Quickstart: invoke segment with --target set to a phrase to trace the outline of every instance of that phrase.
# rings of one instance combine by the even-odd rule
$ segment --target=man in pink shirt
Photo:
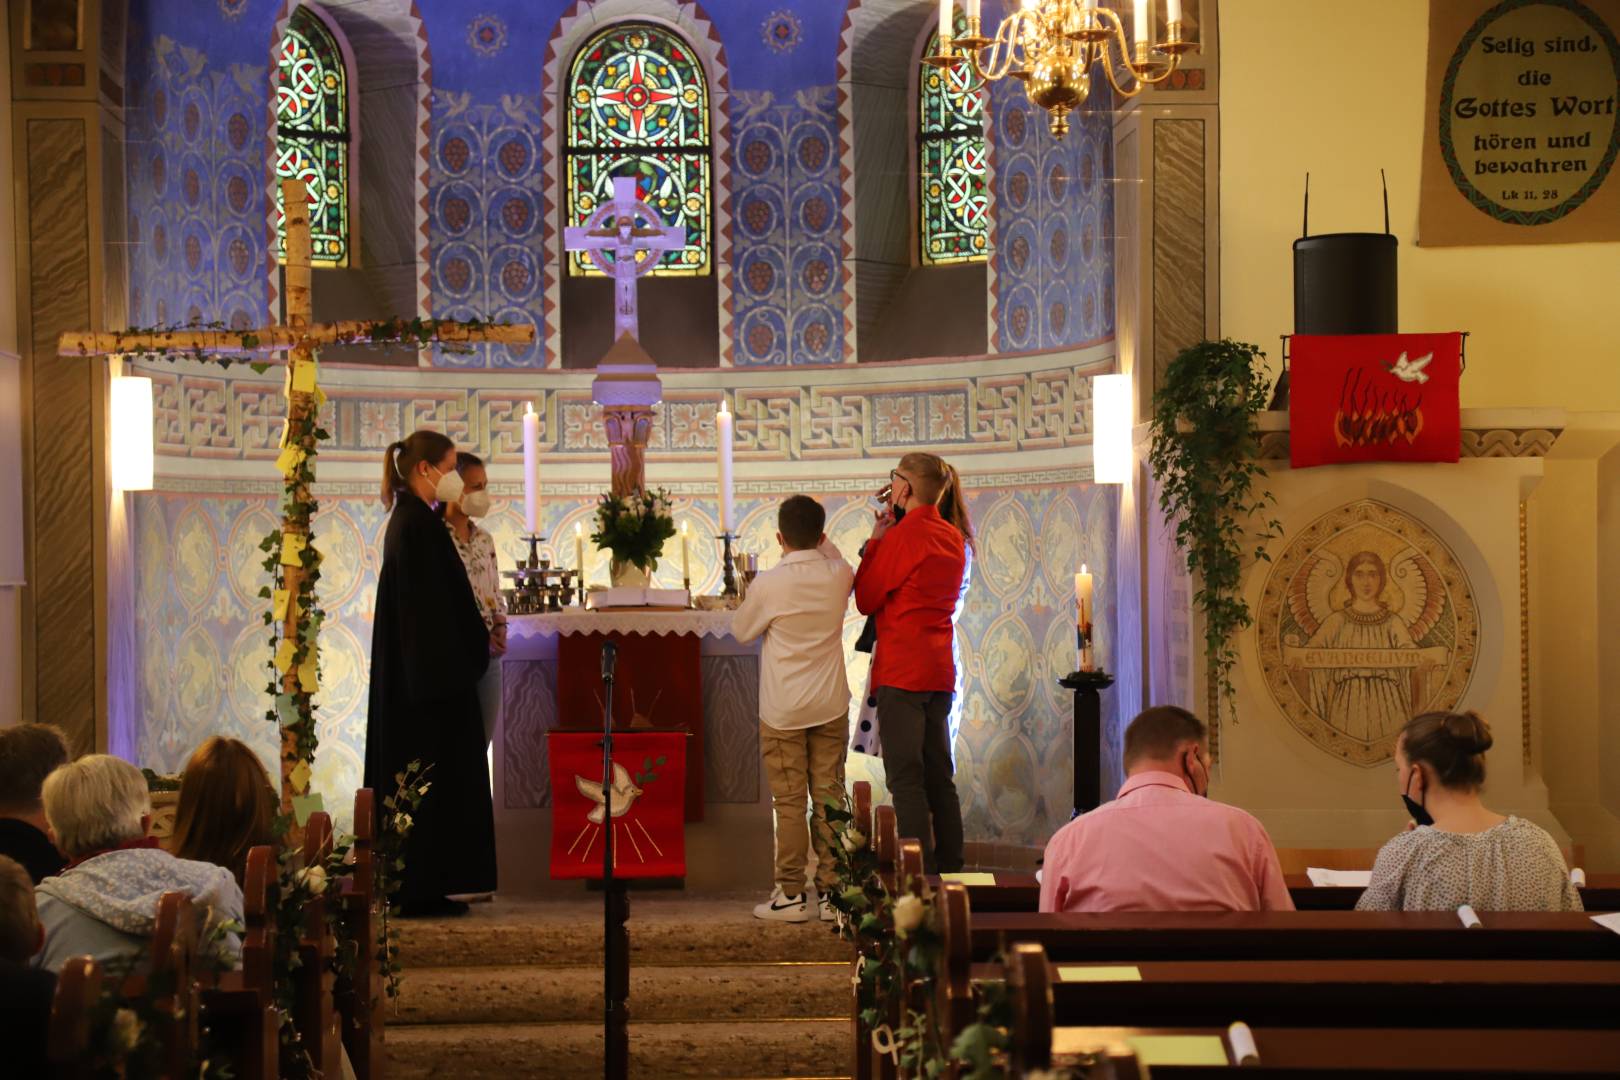
[[[1040,907],[1043,912],[1293,910],[1275,850],[1261,824],[1246,811],[1207,799],[1210,763],[1205,725],[1192,713],[1170,705],[1145,710],[1130,723],[1124,737],[1124,764],[1128,777],[1115,799],[1073,820],[1054,835],[1045,849]]]

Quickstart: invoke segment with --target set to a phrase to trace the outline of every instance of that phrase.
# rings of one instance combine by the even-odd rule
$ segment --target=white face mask
[[[480,518],[487,515],[491,507],[491,499],[488,490],[477,491],[464,493],[461,498],[460,505],[463,513],[472,518]]]
[[[464,483],[460,475],[455,469],[445,472],[441,472],[435,486],[434,493],[435,500],[442,504],[456,502],[461,498],[464,488]]]

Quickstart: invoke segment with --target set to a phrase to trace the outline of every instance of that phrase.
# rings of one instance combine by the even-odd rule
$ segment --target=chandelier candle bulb
[[[942,55],[948,53],[953,29],[953,0],[940,0],[939,9],[938,31],[940,42],[940,47]]]
[[[981,16],[981,0],[965,0],[964,5],[965,15],[969,22],[970,26],[978,21]]]
[[[722,396],[716,419],[718,475],[720,510],[721,533],[731,533],[735,525],[733,481],[733,419]]]
[[[539,420],[532,403],[526,403],[526,410],[522,420],[522,439],[524,470],[525,525],[528,535],[537,536],[540,532],[540,487],[538,442]]]
[[[1133,40],[1140,54],[1140,47],[1148,43],[1150,36],[1150,19],[1149,0],[1135,0],[1134,9],[1133,32]]]
[[[1182,22],[1182,5],[1181,0],[1166,0],[1166,16],[1167,24],[1175,24]]]

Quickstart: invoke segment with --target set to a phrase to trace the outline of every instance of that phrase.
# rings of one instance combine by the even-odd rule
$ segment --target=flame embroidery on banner
[[[1409,445],[1415,443],[1423,429],[1422,394],[1408,395],[1397,391],[1379,389],[1370,379],[1363,382],[1363,370],[1354,368],[1346,372],[1333,424],[1335,442],[1342,447],[1374,445],[1383,441],[1392,444],[1403,437]],[[1420,374],[1429,357],[1415,364],[1407,364],[1404,353],[1399,363],[1406,364],[1405,372]],[[1405,382],[1407,375],[1387,367]]]

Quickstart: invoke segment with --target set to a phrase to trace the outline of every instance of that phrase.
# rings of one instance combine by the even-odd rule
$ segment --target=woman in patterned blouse
[[[459,500],[446,505],[444,519],[464,566],[481,614],[490,633],[490,655],[495,661],[506,652],[507,618],[494,542],[490,533],[477,525],[475,519],[486,516],[490,508],[487,473],[484,463],[477,455],[463,451],[458,454],[456,469],[463,481],[463,494]],[[501,698],[500,663],[493,661],[477,686],[487,744],[492,738]]]
[[[1377,856],[1370,884],[1356,906],[1361,910],[1452,911],[1466,903],[1478,911],[1580,911],[1583,907],[1556,842],[1544,829],[1515,816],[1503,816],[1484,806],[1479,795],[1485,779],[1484,753],[1493,745],[1489,727],[1478,715],[1435,712],[1409,720],[1396,742],[1395,756],[1399,788],[1417,819],[1432,819],[1432,824],[1414,824],[1384,845]]]

